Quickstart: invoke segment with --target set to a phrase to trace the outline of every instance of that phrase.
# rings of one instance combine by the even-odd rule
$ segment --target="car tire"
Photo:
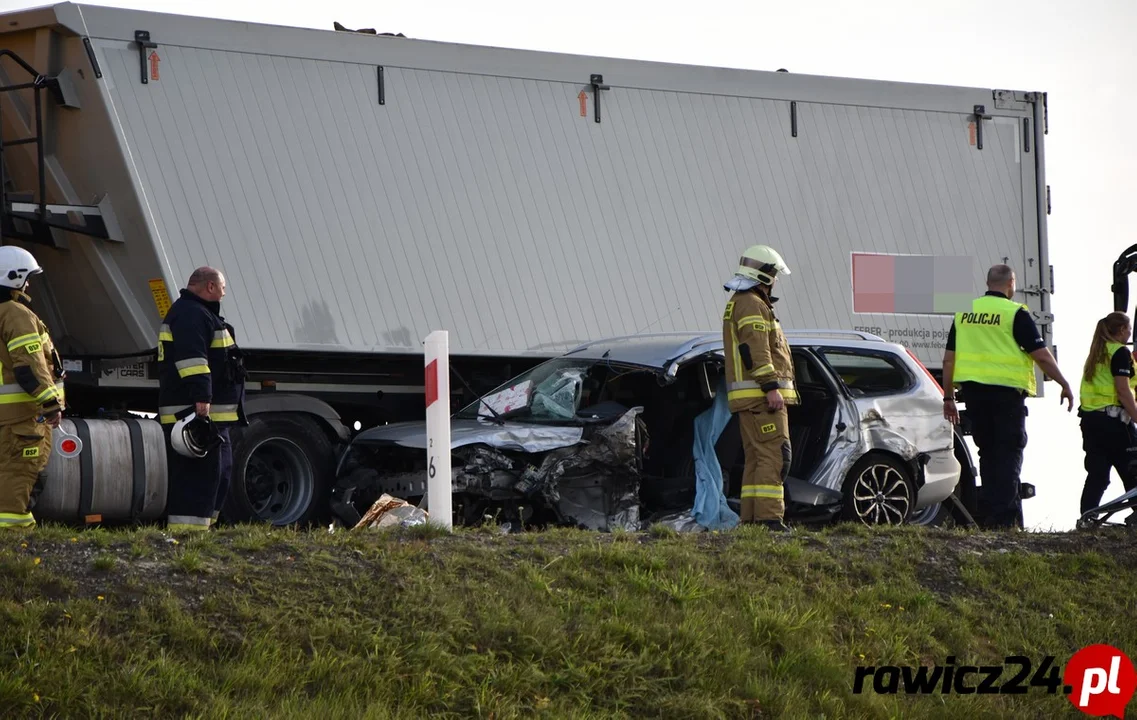
[[[233,467],[231,485],[224,511],[226,519],[233,522],[268,522],[276,526],[297,525],[304,526],[316,521],[327,505],[327,496],[334,470],[334,448],[327,434],[312,420],[300,414],[272,413],[253,417],[247,427],[233,429],[230,434],[233,445]]]
[[[907,522],[912,525],[923,527],[942,527],[954,524],[954,513],[946,500],[915,511],[911,513]]]
[[[848,473],[842,487],[842,519],[849,521],[858,521],[867,525],[899,525],[909,521],[916,496],[915,488],[908,469],[900,460],[888,455],[877,453],[870,453],[859,460]]]

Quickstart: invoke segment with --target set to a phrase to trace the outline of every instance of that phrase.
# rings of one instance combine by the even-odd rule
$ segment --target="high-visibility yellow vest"
[[[1116,389],[1112,372],[1111,363],[1113,356],[1120,348],[1125,347],[1120,343],[1106,341],[1106,357],[1104,362],[1100,361],[1096,365],[1094,374],[1089,382],[1083,378],[1080,387],[1080,409],[1087,411],[1096,411],[1113,405],[1122,406]],[[1129,377],[1128,382],[1131,393],[1137,386],[1137,377]]]
[[[1014,337],[1013,327],[1015,314],[1026,306],[1002,297],[986,295],[973,300],[971,312],[955,313],[955,368],[953,383],[971,381],[984,384],[1010,387],[1026,391],[1029,396],[1036,396],[1036,383],[1033,359],[1021,349]]]

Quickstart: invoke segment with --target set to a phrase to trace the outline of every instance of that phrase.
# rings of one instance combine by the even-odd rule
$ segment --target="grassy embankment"
[[[1035,687],[1020,695],[876,694],[870,678],[861,694],[853,692],[856,665],[974,664],[1001,664],[1003,656],[1021,654],[1037,663],[1050,654],[1063,664],[1083,645],[1106,641],[1134,655],[1137,629],[1130,612],[1137,594],[1137,536],[1123,530],[1047,535],[843,527],[778,539],[754,530],[680,536],[668,531],[614,535],[567,531],[502,536],[487,528],[441,536],[427,529],[326,533],[239,526],[173,542],[159,529],[83,531],[47,526],[0,535],[0,713],[3,717],[404,718],[447,717],[967,717],[1083,717],[1062,694]]]

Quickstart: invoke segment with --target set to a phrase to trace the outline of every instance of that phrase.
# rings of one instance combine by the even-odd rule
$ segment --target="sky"
[[[1137,25],[1137,3],[1132,0],[1081,0],[1077,3],[1048,0],[955,0],[951,2],[896,0],[845,0],[653,2],[575,0],[571,2],[500,0],[390,0],[380,3],[346,0],[294,3],[229,0],[102,0],[94,4],[330,30],[335,20],[350,28],[373,28],[423,39],[591,55],[762,70],[785,68],[794,73],[1048,92],[1049,134],[1045,139],[1046,175],[1052,191],[1052,213],[1048,219],[1050,258],[1055,270],[1054,337],[1060,366],[1077,395],[1080,372],[1097,319],[1112,311],[1111,266],[1120,252],[1137,241],[1131,214],[1137,185],[1137,143],[1129,134],[1137,113],[1137,96],[1131,85],[1137,74],[1137,45],[1130,36]],[[1036,485],[1039,496],[1024,503],[1025,523],[1034,530],[1072,529],[1085,476],[1077,414],[1059,406],[1057,386],[1048,382],[1045,397],[1028,401],[1027,443],[1022,478]],[[0,11],[47,3],[0,0]],[[1121,484],[1115,474],[1104,500],[1121,495]]]

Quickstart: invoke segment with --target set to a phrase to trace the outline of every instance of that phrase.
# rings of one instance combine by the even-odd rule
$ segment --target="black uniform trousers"
[[[221,454],[220,461],[220,476],[217,491],[215,496],[213,518],[217,519],[227,497],[231,484],[232,471],[233,467],[232,445],[229,432],[229,427],[223,425],[218,427],[218,431],[225,442],[219,450]]]
[[[1137,430],[1132,423],[1123,423],[1119,418],[1111,417],[1103,410],[1091,412],[1079,411],[1085,457],[1084,466],[1087,474],[1079,508],[1082,513],[1099,506],[1104,493],[1109,486],[1111,469],[1116,471],[1126,491],[1133,489],[1137,484]]]
[[[990,528],[1021,527],[1023,523],[1020,493],[1020,476],[1024,449],[1027,443],[1025,393],[1014,388],[969,382],[961,383],[961,396],[966,405],[973,440],[978,448],[981,489],[980,501],[984,510],[981,524]]]
[[[230,486],[232,467],[232,453],[228,426],[218,426],[219,435],[225,440],[222,445],[201,458],[186,457],[173,450],[170,441],[173,425],[164,425],[168,464],[168,483],[166,512],[169,524],[209,526],[211,520],[216,518],[224,502]]]

